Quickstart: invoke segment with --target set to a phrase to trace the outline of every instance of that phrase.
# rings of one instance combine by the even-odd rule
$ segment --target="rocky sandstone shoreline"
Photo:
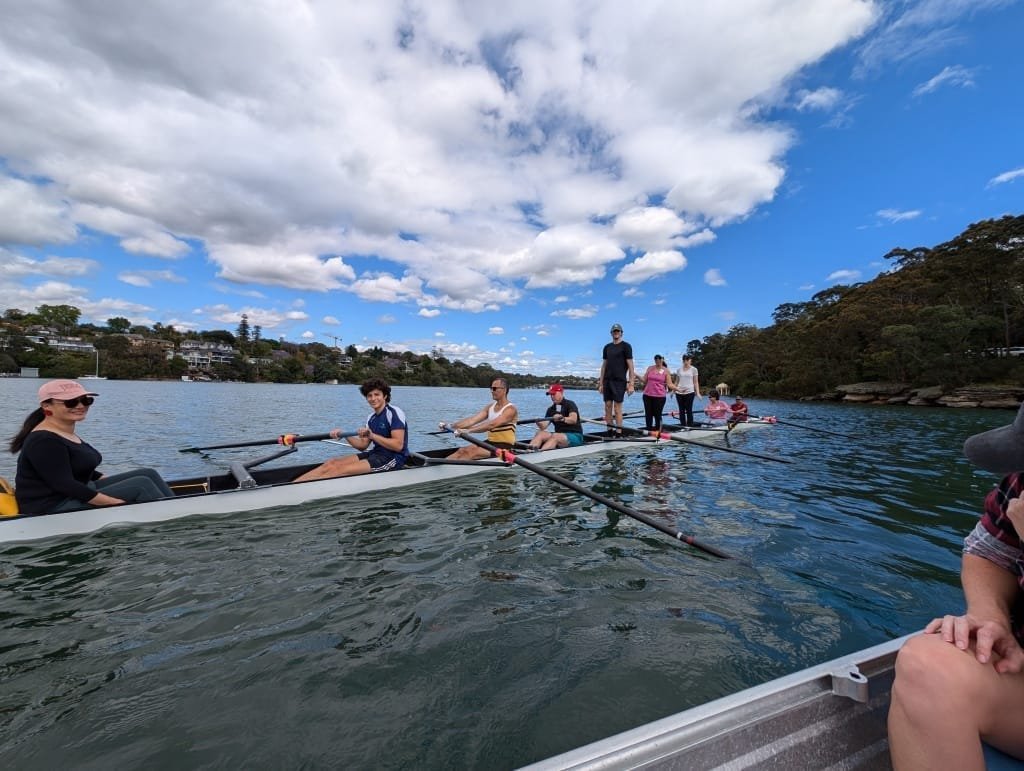
[[[807,401],[840,401],[852,403],[967,408],[1018,409],[1024,399],[1024,385],[973,385],[945,390],[940,386],[913,388],[909,384],[889,382],[864,382],[837,386],[834,391],[803,399]]]

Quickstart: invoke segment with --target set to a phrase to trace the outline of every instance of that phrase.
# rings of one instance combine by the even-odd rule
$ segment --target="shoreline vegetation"
[[[1016,408],[1024,398],[1024,214],[974,223],[952,240],[934,247],[895,248],[883,257],[892,267],[868,282],[828,287],[805,301],[778,305],[770,327],[737,324],[725,332],[687,341],[686,352],[693,356],[705,383],[728,383],[731,393],[756,398],[918,406]],[[506,377],[513,388],[542,387],[556,381],[571,389],[596,389],[596,378],[564,374],[541,376],[501,371],[485,363],[473,366],[447,358],[439,347],[426,354],[369,348],[329,346],[320,342],[294,343],[266,338],[242,313],[237,329],[180,332],[170,325],[137,326],[121,316],[108,319],[105,326],[79,323],[82,311],[70,305],[42,305],[31,311],[7,309],[0,320],[0,375],[13,376],[27,369],[45,378],[76,378],[92,372],[108,379],[183,379],[243,382],[308,383],[357,383],[380,376],[394,385],[484,387],[495,377]]]

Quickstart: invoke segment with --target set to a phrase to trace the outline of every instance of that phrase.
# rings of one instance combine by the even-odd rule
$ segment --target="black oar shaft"
[[[733,453],[786,464],[793,463],[790,459],[775,456],[756,452],[729,447],[722,447],[697,440],[678,436],[674,434],[666,434],[667,438],[671,440],[695,445],[706,448],[727,451]]]
[[[677,436],[670,433],[661,433],[659,438],[690,444],[714,450],[733,453],[781,463],[791,463],[792,461],[788,459],[747,450],[743,450],[700,441],[695,439]],[[617,429],[624,432],[641,435],[647,435],[646,431],[626,426],[611,424],[609,428]],[[604,425],[604,421],[589,419],[584,419],[585,422],[598,423]]]
[[[186,448],[179,450],[179,452],[196,452],[208,450],[227,449],[255,446],[259,446],[309,441],[321,441],[335,438],[329,433],[324,434],[298,435],[285,434],[273,439],[259,440]],[[343,438],[356,435],[353,433],[343,433],[338,438]],[[290,441],[286,441],[286,437],[290,437]]]
[[[515,425],[524,425],[533,423],[546,422],[550,422],[553,418],[545,416],[543,417],[529,418],[517,420]]]
[[[732,556],[716,548],[700,542],[693,537],[673,529],[641,512],[635,510],[562,476],[520,458],[513,453],[501,450],[486,442],[466,434],[460,434],[461,438],[488,451],[498,457],[514,463],[545,478],[562,485],[615,511],[633,518],[693,547],[715,556],[726,559],[734,559]]]
[[[814,427],[774,418],[774,422],[780,424],[833,436],[850,439],[857,439],[855,436],[831,430]],[[749,416],[753,418],[761,418],[761,416],[753,415]]]

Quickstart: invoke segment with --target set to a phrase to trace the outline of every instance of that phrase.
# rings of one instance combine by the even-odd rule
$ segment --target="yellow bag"
[[[4,479],[0,476],[0,517],[13,517],[18,515],[18,505],[15,496],[13,487]]]

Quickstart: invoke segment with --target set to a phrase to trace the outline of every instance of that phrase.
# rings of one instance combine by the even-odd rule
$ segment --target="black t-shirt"
[[[627,360],[633,360],[633,352],[630,343],[623,341],[619,343],[608,343],[604,347],[602,356],[605,362],[604,375],[605,380],[627,381],[628,371]]]
[[[556,413],[567,416],[575,412],[577,415],[577,422],[572,424],[567,424],[564,422],[551,422],[551,426],[553,426],[556,433],[582,433],[582,427],[579,422],[579,411],[577,405],[570,400],[563,398],[561,404],[551,404],[546,411],[546,418],[552,418]]]
[[[15,486],[19,512],[33,514],[46,513],[70,497],[84,503],[96,496],[96,491],[86,485],[102,476],[95,471],[102,461],[102,455],[87,442],[76,443],[48,430],[37,430],[29,433],[24,442],[18,458]]]

